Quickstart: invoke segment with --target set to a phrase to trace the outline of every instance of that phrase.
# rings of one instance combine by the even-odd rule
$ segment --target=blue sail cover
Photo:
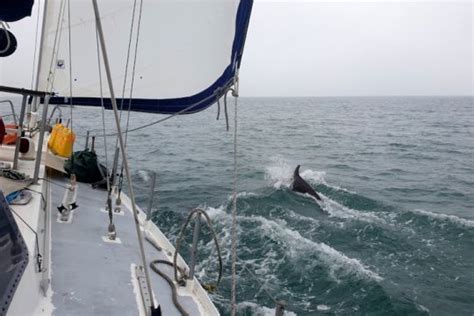
[[[0,21],[10,22],[14,22],[24,18],[31,15],[32,8],[33,6],[34,0],[0,0]]]
[[[122,0],[112,7],[100,3],[101,19],[103,23],[106,43],[111,64],[115,92],[119,107],[133,111],[168,114],[179,112],[186,114],[198,112],[205,109],[216,102],[234,82],[235,75],[240,66],[253,0],[213,0],[195,1],[145,0],[143,7],[143,19],[140,25],[140,37],[138,43],[135,74],[132,78],[134,51],[139,16],[137,7],[134,24],[128,70],[126,66],[130,30],[133,13],[132,1]],[[56,32],[57,18],[63,11],[60,5],[56,5],[49,14],[56,17],[46,32],[46,43],[51,53],[46,53],[40,71],[43,86],[39,86],[40,90],[54,91],[57,95],[51,98],[50,104],[69,104],[69,69],[68,36],[67,27],[71,24],[72,62],[73,85],[72,93],[74,105],[95,106],[102,106],[101,94],[105,108],[111,109],[111,101],[108,97],[108,89],[102,64],[102,90],[99,89],[96,34],[92,10],[83,5],[70,11],[90,14],[88,19],[66,21],[68,15],[64,13],[62,32],[57,38],[62,38],[55,51],[53,36]],[[133,97],[129,97],[133,78],[134,82]],[[91,34],[86,38],[86,30]]]

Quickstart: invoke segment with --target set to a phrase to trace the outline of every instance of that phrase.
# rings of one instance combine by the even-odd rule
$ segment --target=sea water
[[[240,98],[238,110],[238,207],[237,289],[238,313],[244,315],[273,315],[275,300],[286,300],[289,313],[302,315],[361,314],[386,315],[472,315],[474,309],[474,99],[470,97],[330,97],[326,98]],[[212,298],[224,316],[230,314],[231,264],[231,228],[232,216],[234,107],[229,105],[229,132],[222,111],[220,120],[216,121],[216,106],[198,114],[176,117],[157,125],[128,134],[127,145],[138,203],[143,207],[148,206],[151,172],[157,175],[153,220],[173,243],[190,210],[197,207],[205,209],[210,217],[220,244],[224,266],[223,278]],[[79,136],[74,149],[81,149],[85,142],[82,136],[90,129],[96,134],[96,151],[105,159],[100,108],[74,107],[73,127]],[[197,274],[202,283],[216,282],[218,268],[216,251],[208,229],[202,225]],[[292,192],[290,188],[293,169],[301,164],[301,175],[321,194],[323,201],[319,204],[309,197]],[[161,115],[130,113],[130,128],[160,119]],[[105,111],[107,133],[112,132],[113,124],[112,112]],[[115,137],[108,137],[108,163],[111,164]],[[189,246],[184,246],[181,254],[189,259]],[[192,241],[192,229],[188,229],[186,241]],[[124,111],[122,118],[124,129],[127,115]],[[69,111],[63,109],[65,119]]]

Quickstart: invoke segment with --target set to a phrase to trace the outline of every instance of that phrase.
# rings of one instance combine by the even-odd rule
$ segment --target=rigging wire
[[[134,0],[133,5],[130,29],[128,42],[127,55],[125,64],[124,77],[122,89],[122,95],[120,105],[120,110],[119,121],[122,125],[122,118],[123,108],[125,96],[125,92],[128,75],[128,71],[130,62],[130,58],[132,43],[134,26],[135,24],[136,8],[137,0]],[[119,177],[119,187],[121,190],[123,178],[123,161],[122,166],[121,173]],[[118,147],[119,136],[117,133],[115,143],[114,149]],[[116,184],[115,176],[116,178],[116,172],[114,172],[114,184]],[[125,148],[127,142],[125,140]],[[110,136],[115,136],[113,135],[107,135]],[[114,165],[115,167],[115,162]]]
[[[120,104],[120,112],[119,121],[121,125],[122,123],[122,117],[124,101],[126,85],[128,76],[128,70],[130,62],[129,63],[130,58],[132,42],[134,25],[135,24],[136,6],[137,0],[134,0],[133,5],[131,21],[130,28],[128,43],[126,62],[125,61],[124,79],[122,89],[122,96]],[[119,135],[117,135],[114,148],[117,148],[119,139],[118,138]],[[114,180],[116,175],[114,173]],[[114,183],[116,183],[115,180]]]
[[[134,85],[135,79],[136,65],[138,48],[140,33],[142,16],[143,6],[143,0],[140,0],[140,4],[138,20],[137,27],[137,32],[134,51],[134,57],[132,71],[131,84],[130,89],[129,100],[127,117],[126,126],[126,131],[128,131],[129,126],[130,112],[133,94]],[[125,145],[127,145],[128,133],[126,133],[125,136]],[[122,100],[123,102],[123,97]],[[123,170],[123,165],[122,168]]]
[[[108,151],[106,131],[105,124],[105,111],[103,95],[102,74],[100,56],[100,52],[99,39],[97,30],[97,26],[96,29],[96,43],[97,55],[98,67],[99,81],[99,85],[101,105],[101,110],[102,122],[103,132],[105,157],[106,175],[106,179],[107,191],[111,193],[111,188],[110,184],[108,164]]]
[[[141,25],[143,6],[143,0],[140,0],[140,4],[138,20],[137,27],[137,32],[134,51],[134,58],[133,62],[131,82],[129,98],[127,116],[125,132],[125,148],[127,148],[128,140],[128,133],[130,116],[134,85],[135,79],[136,65],[138,49],[138,45],[139,41]],[[119,185],[118,196],[120,196],[122,190],[123,182],[123,162],[122,160],[121,171],[119,177]],[[123,98],[122,96],[122,106],[123,104]]]
[[[97,60],[99,80],[101,107],[102,127],[104,142],[106,172],[105,176],[106,180],[107,194],[106,205],[106,209],[108,212],[109,223],[108,228],[108,232],[111,236],[116,235],[116,229],[113,220],[114,217],[112,209],[112,200],[111,196],[112,190],[112,186],[110,183],[109,171],[108,167],[107,138],[105,131],[105,113],[103,97],[102,74],[100,57],[99,32],[98,34],[97,22],[95,23],[96,33],[96,46]],[[102,169],[97,161],[99,171],[103,170]],[[104,177],[103,173],[101,171],[102,177]]]
[[[125,66],[124,79],[122,89],[122,96],[120,108],[120,120],[121,122],[122,114],[126,85],[127,80],[128,76],[129,58],[130,58],[131,47],[133,35],[134,23],[136,13],[136,6],[137,0],[134,0],[132,12],[132,17],[131,21],[129,37],[127,53],[126,61]],[[117,146],[117,142],[115,146],[116,148]],[[117,141],[118,143],[118,138]]]
[[[123,161],[130,192],[130,198],[132,206],[132,211],[134,218],[136,232],[145,276],[147,291],[151,298],[152,292],[151,282],[147,264],[145,249],[144,249],[142,233],[140,229],[138,214],[132,182],[128,161],[127,155],[124,149],[124,142],[122,137],[121,128],[118,115],[118,110],[114,92],[112,78],[108,61],[107,52],[102,27],[97,0],[92,0],[94,11],[97,29],[99,36],[106,74],[114,113],[114,117],[118,135]],[[152,312],[159,310],[159,305],[156,309],[153,301],[150,305]]]

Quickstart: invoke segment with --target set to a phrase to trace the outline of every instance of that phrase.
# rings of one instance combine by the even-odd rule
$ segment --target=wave
[[[333,200],[321,193],[319,193],[323,200],[322,203],[319,204],[323,210],[329,214],[329,216],[336,217],[344,219],[353,219],[367,222],[372,223],[385,224],[389,224],[385,220],[372,213],[355,210],[345,206]]]
[[[358,259],[351,258],[322,242],[315,242],[304,237],[298,232],[287,227],[286,221],[282,220],[276,221],[267,219],[261,216],[244,216],[240,215],[237,219],[241,222],[249,222],[259,224],[258,232],[263,237],[275,239],[280,243],[282,243],[289,252],[289,257],[293,258],[306,257],[309,251],[315,252],[321,260],[330,271],[330,276],[337,280],[339,276],[353,275],[363,279],[368,279],[380,282],[383,278],[363,265]],[[223,223],[223,231],[230,230],[231,217],[222,208],[208,208],[208,214],[211,218],[218,219],[221,224],[224,219],[227,223]],[[246,230],[245,234],[251,233]],[[229,236],[229,232],[224,233]]]
[[[248,192],[242,191],[237,193],[237,197],[238,199],[241,198],[255,197],[259,196],[260,195],[254,192]],[[229,202],[233,200],[233,195],[229,195],[227,199]]]
[[[461,226],[470,227],[470,228],[474,227],[474,220],[471,220],[459,217],[458,216],[439,213],[435,213],[428,211],[420,209],[415,209],[409,212],[411,212],[417,214],[426,216],[432,219],[447,221]]]

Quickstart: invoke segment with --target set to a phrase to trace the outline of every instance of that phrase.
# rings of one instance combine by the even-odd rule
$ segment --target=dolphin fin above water
[[[292,187],[291,187],[293,191],[301,193],[305,193],[310,195],[317,199],[319,201],[323,200],[321,198],[311,186],[299,175],[299,171],[300,165],[298,165],[294,171]]]

